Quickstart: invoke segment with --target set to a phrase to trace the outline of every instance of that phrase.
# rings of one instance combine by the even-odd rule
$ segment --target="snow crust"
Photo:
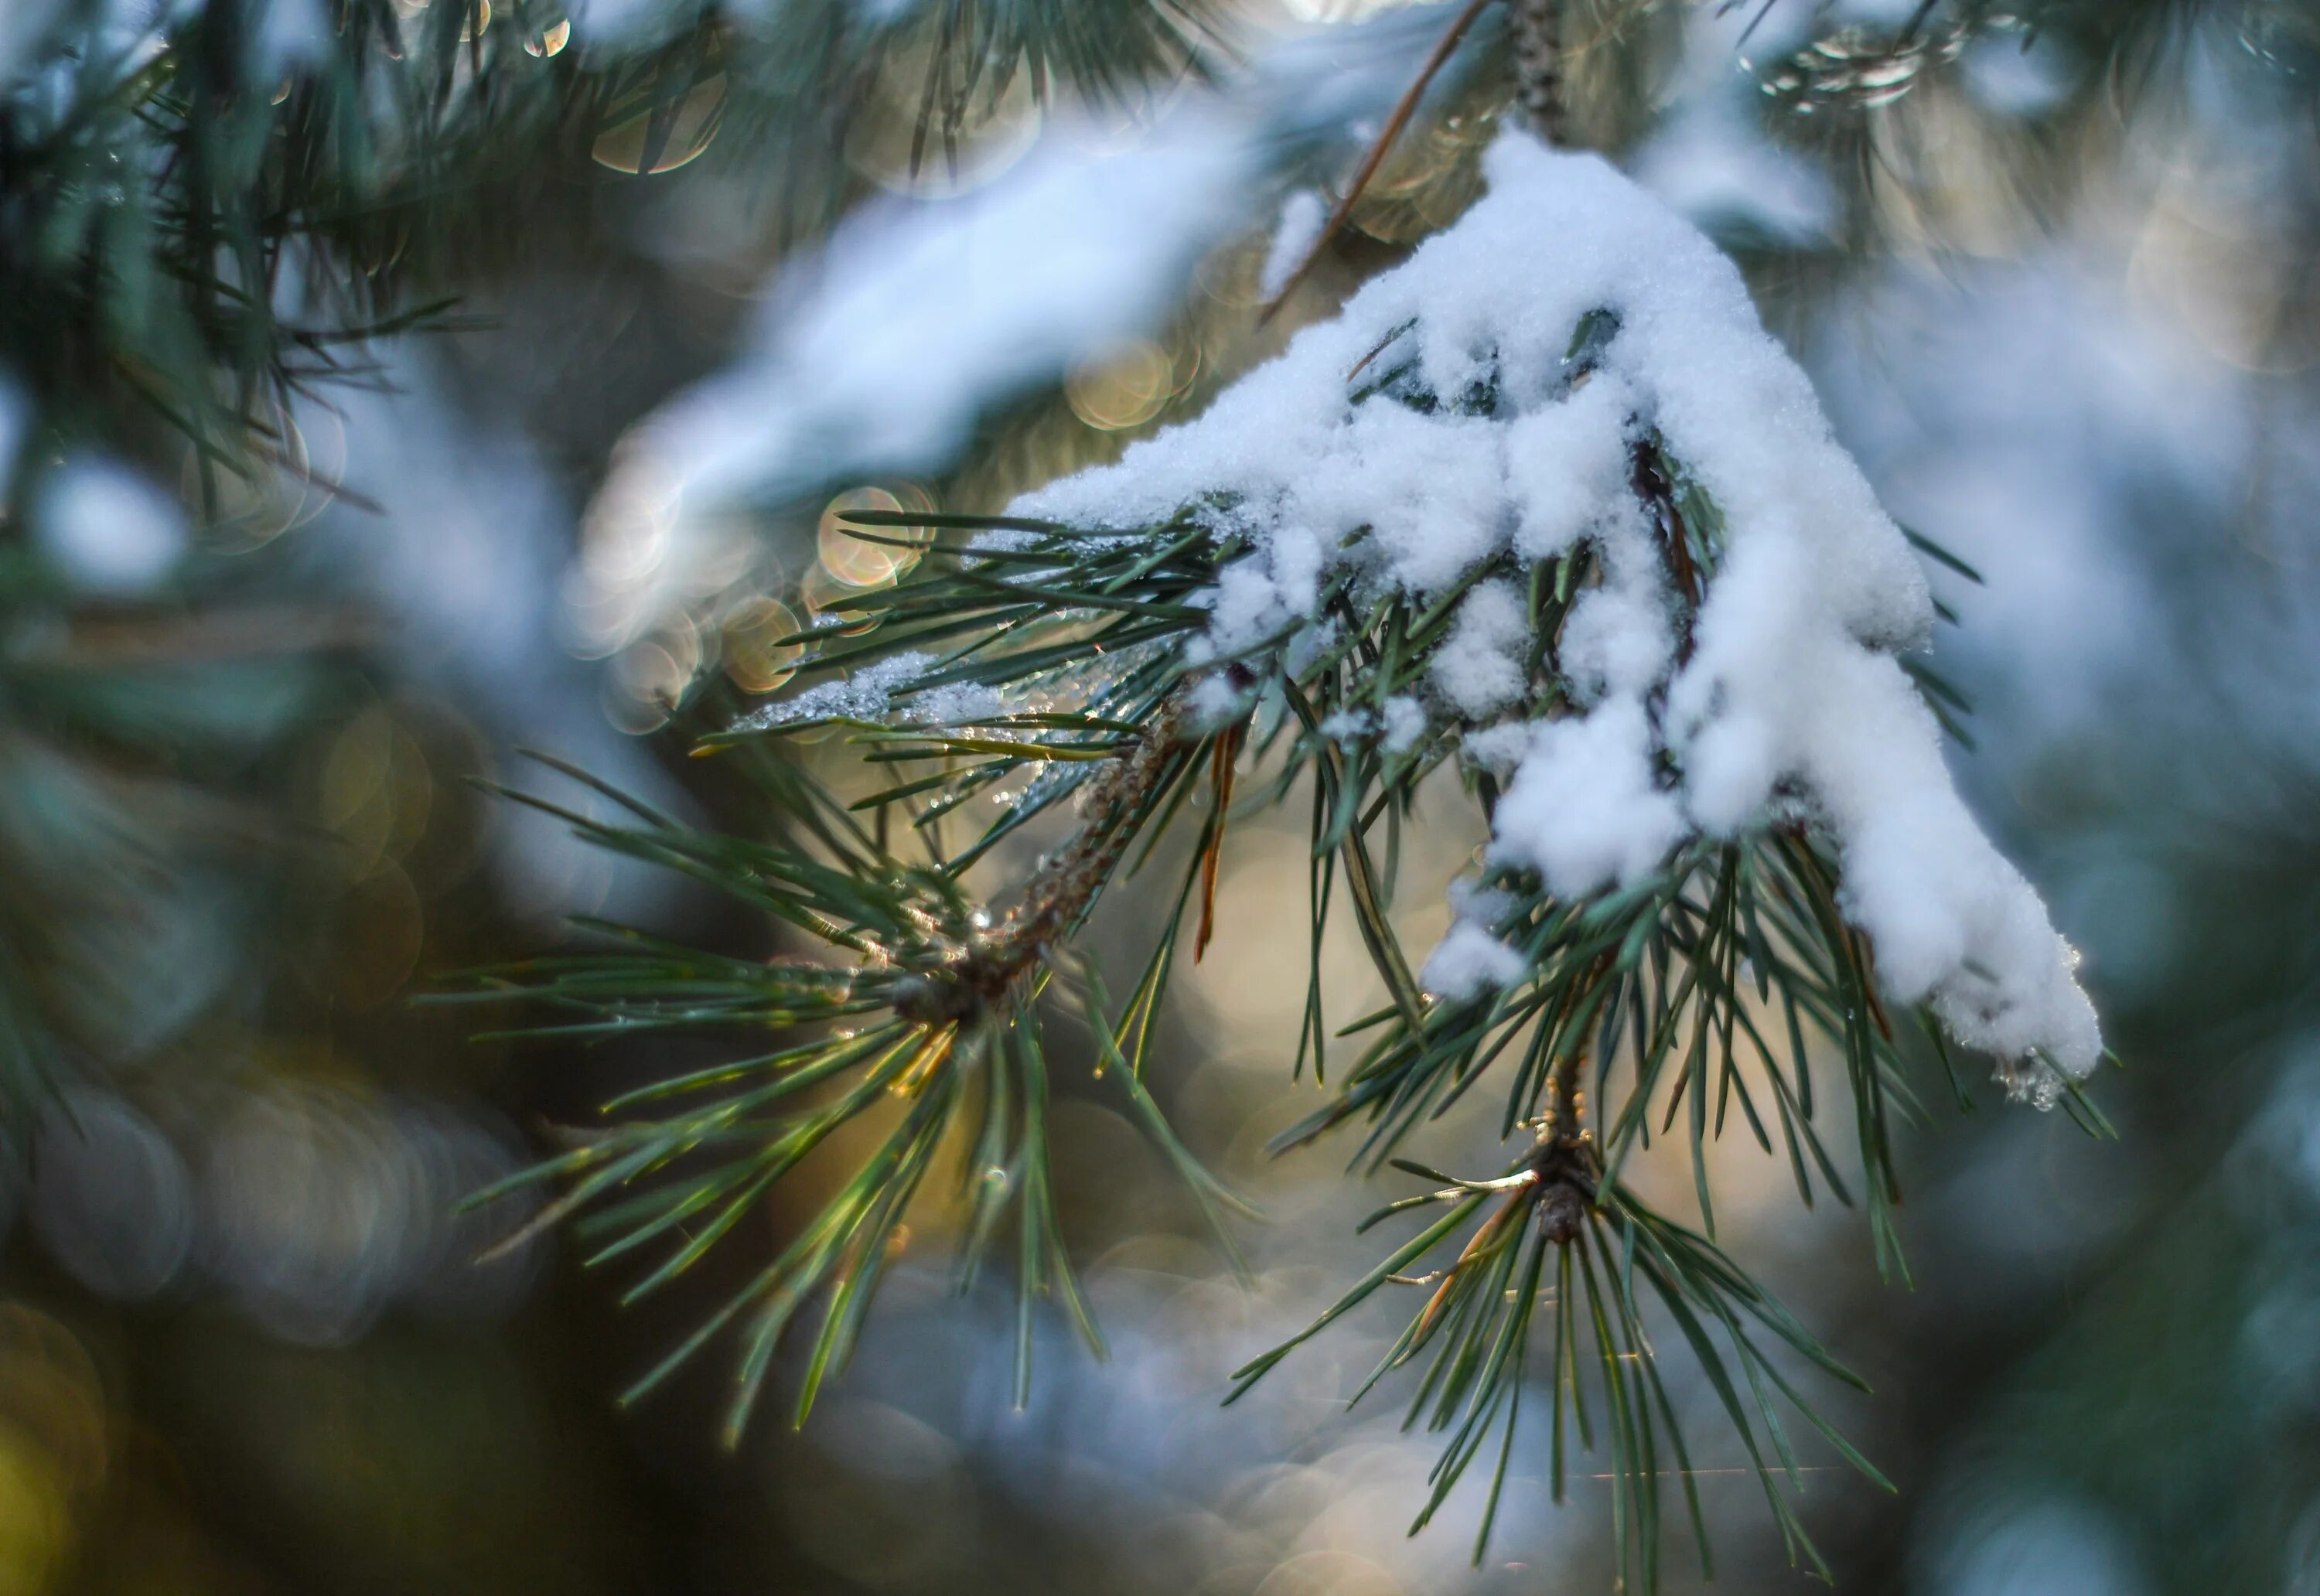
[[[1884,985],[1899,1002],[1928,1001],[1958,1039],[2001,1056],[2082,1078],[2102,1050],[2095,1013],[2074,978],[2075,957],[2029,884],[1985,838],[1951,785],[1936,723],[1895,656],[1928,641],[1934,614],[1923,570],[1850,457],[1835,442],[1808,378],[1763,329],[1737,270],[1699,231],[1594,156],[1560,154],[1510,132],[1487,156],[1488,194],[1466,216],[1221,395],[1203,417],[1132,447],[1119,461],[1027,494],[1010,512],[1121,529],[1164,521],[1190,501],[1220,503],[1256,550],[1221,574],[1198,659],[1244,653],[1316,616],[1322,584],[1348,567],[1364,586],[1434,596],[1502,555],[1527,565],[1589,544],[1601,574],[1562,628],[1558,660],[1576,703],[1527,720],[1527,607],[1515,583],[1491,578],[1467,590],[1427,676],[1427,698],[1382,704],[1383,745],[1399,751],[1445,730],[1509,775],[1489,850],[1493,862],[1536,869],[1553,893],[1575,897],[1647,878],[1688,836],[1729,836],[1773,819],[1808,818],[1836,845],[1844,914],[1871,938]],[[1683,646],[1684,627],[1658,537],[1631,485],[1631,444],[1648,430],[1722,514],[1725,541]],[[1486,920],[1464,911],[1427,968],[1436,992],[1455,998],[1518,978],[1523,966]],[[1429,394],[1494,394],[1488,415],[1355,395],[1404,366]],[[1581,381],[1564,358],[1583,319],[1608,311],[1617,324]]]
[[[999,694],[979,684],[954,682],[922,689],[919,681],[935,662],[933,655],[908,650],[871,662],[842,679],[823,684],[782,701],[762,706],[736,723],[739,730],[767,730],[826,720],[881,721],[892,718],[925,725],[957,725],[986,721],[1004,711]]]

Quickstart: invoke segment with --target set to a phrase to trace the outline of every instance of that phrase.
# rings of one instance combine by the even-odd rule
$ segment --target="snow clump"
[[[1950,784],[1937,724],[1896,656],[1927,642],[1935,612],[1917,557],[1832,433],[1807,378],[1762,326],[1737,269],[1703,234],[1602,161],[1509,133],[1487,155],[1488,194],[1466,215],[1222,394],[1203,416],[1130,448],[1120,460],[1027,494],[1009,513],[1120,530],[1165,521],[1189,502],[1219,504],[1255,551],[1222,572],[1192,660],[1240,655],[1319,615],[1324,585],[1339,575],[1428,601],[1470,582],[1418,698],[1387,702],[1379,730],[1389,752],[1447,729],[1506,777],[1489,848],[1493,863],[1536,869],[1550,893],[1574,898],[1648,878],[1687,838],[1731,836],[1774,820],[1808,819],[1835,845],[1844,914],[1872,939],[1883,984],[1899,1002],[1928,1002],[1958,1039],[2010,1060],[2040,1099],[2093,1069],[2102,1044],[2070,948],[2032,888],[1984,836]],[[1587,546],[1602,579],[1579,597],[1554,642],[1574,703],[1527,721],[1529,614],[1517,582],[1471,579],[1485,561],[1535,564]],[[1693,610],[1636,489],[1636,444],[1648,433],[1722,517],[1722,542]],[[1431,989],[1456,999],[1521,979],[1526,964],[1482,917],[1463,911],[1426,968]],[[1390,380],[1445,403],[1375,398]],[[1601,336],[1582,362],[1568,357],[1590,326]]]

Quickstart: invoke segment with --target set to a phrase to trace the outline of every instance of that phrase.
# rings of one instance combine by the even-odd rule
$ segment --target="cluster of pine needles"
[[[1609,1446],[1615,1538],[1630,1590],[1655,1579],[1664,1483],[1678,1479],[1705,1567],[1708,1540],[1661,1343],[1680,1339],[1761,1480],[1792,1560],[1820,1561],[1794,1510],[1798,1421],[1872,1481],[1882,1478],[1798,1389],[1804,1370],[1861,1383],[1717,1244],[1707,1147],[1735,1117],[1766,1152],[1784,1154],[1803,1201],[1857,1198],[1819,1127],[1814,1058],[1834,1055],[1880,1268],[1900,1274],[1893,1125],[1926,1114],[1914,1081],[1932,1066],[1970,1102],[1929,1014],[1898,1024],[1878,991],[1871,948],[1842,919],[1834,862],[1805,821],[1681,844],[1647,881],[1564,900],[1526,870],[1487,867],[1500,935],[1528,969],[1509,986],[1453,1002],[1422,991],[1389,913],[1417,791],[1442,766],[1490,810],[1496,786],[1455,757],[1468,725],[1435,716],[1406,748],[1344,727],[1382,724],[1388,700],[1418,693],[1465,592],[1493,577],[1522,585],[1536,639],[1526,721],[1573,708],[1551,645],[1597,569],[1589,548],[1527,567],[1503,554],[1423,597],[1363,578],[1356,534],[1307,616],[1233,654],[1199,657],[1219,571],[1255,546],[1231,501],[1215,498],[1130,530],[930,512],[859,513],[855,535],[910,551],[914,568],[800,634],[807,672],[851,673],[908,651],[921,661],[883,713],[769,715],[703,742],[754,759],[770,823],[759,840],[696,830],[611,793],[618,820],[557,811],[603,846],[685,873],[763,912],[817,956],[720,957],[600,924],[610,948],[486,973],[469,997],[521,992],[564,1012],[563,1034],[598,1038],[684,1029],[785,1038],[781,1046],[637,1091],[608,1106],[621,1122],[520,1179],[563,1183],[542,1223],[583,1210],[594,1262],[652,1258],[631,1296],[663,1289],[737,1229],[780,1180],[856,1120],[884,1128],[790,1240],[637,1388],[648,1390],[730,1326],[742,1347],[728,1433],[739,1437],[793,1320],[817,1310],[793,1411],[800,1421],[853,1347],[909,1206],[949,1159],[964,1213],[956,1273],[963,1290],[1014,1227],[1018,1401],[1027,1395],[1036,1300],[1052,1296],[1093,1347],[1102,1345],[1061,1242],[1046,1136],[1054,1015],[1069,1013],[1095,1038],[1096,1066],[1181,1174],[1221,1236],[1241,1204],[1198,1165],[1165,1124],[1145,1080],[1152,1035],[1181,947],[1211,939],[1220,853],[1234,818],[1310,793],[1310,972],[1295,1070],[1351,1038],[1361,1050],[1321,1108],[1277,1139],[1283,1149],[1358,1126],[1355,1164],[1418,1174],[1431,1188],[1373,1217],[1439,1211],[1308,1329],[1237,1372],[1237,1398],[1309,1337],[1393,1282],[1431,1287],[1367,1383],[1421,1363],[1409,1420],[1447,1434],[1420,1527],[1496,1436],[1478,1560],[1505,1487],[1524,1392],[1546,1378],[1554,1493],[1563,1494],[1568,1439]],[[1682,630],[1688,628],[1723,546],[1716,505],[1649,434],[1635,444],[1632,487],[1659,535]],[[1178,830],[1190,830],[1159,936],[1121,1003],[1073,941],[1107,886],[1146,866]],[[1488,1075],[1504,1090],[1501,1131],[1524,1150],[1495,1177],[1461,1180],[1400,1154]],[[1330,914],[1349,911],[1391,1002],[1337,1029],[1325,1019],[1320,954]],[[887,784],[845,803],[766,739],[837,728]],[[1687,1147],[1700,1214],[1697,1229],[1654,1211],[1626,1177],[1655,1133]],[[986,907],[966,877],[1004,841],[1052,813],[1064,832],[1005,902]],[[1491,413],[1491,384],[1445,402],[1388,356],[1349,398]],[[997,815],[954,850],[945,822],[976,799],[999,799]],[[1574,365],[1607,334],[1600,324],[1573,337]],[[930,718],[931,704],[974,706],[972,720]],[[1955,695],[1923,671],[1929,700]]]

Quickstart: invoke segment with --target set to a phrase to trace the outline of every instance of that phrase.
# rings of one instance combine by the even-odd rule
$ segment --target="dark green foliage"
[[[149,33],[120,28],[102,0],[66,0],[0,88],[0,251],[10,289],[0,313],[0,369],[28,393],[45,429],[118,446],[159,431],[181,435],[197,451],[206,503],[221,470],[248,476],[286,466],[277,418],[291,391],[373,375],[367,342],[407,328],[452,325],[444,292],[477,257],[505,249],[505,228],[481,222],[478,198],[558,177],[625,181],[589,161],[607,131],[624,130],[628,161],[649,173],[702,145],[739,168],[779,173],[764,195],[794,230],[818,231],[862,187],[840,159],[854,119],[895,113],[863,92],[883,69],[922,74],[912,159],[937,161],[1011,83],[1121,100],[1157,79],[1201,69],[1216,44],[1200,0],[947,0],[879,21],[848,0],[804,0],[737,17],[711,0],[675,0],[618,34],[570,27],[555,0],[437,0],[411,15],[394,0],[325,0],[318,53],[268,49],[269,0],[212,0],[168,7]]]
[[[82,1034],[74,1011],[112,1005],[110,973],[70,956],[82,927],[134,943],[140,893],[202,867],[206,844],[180,812],[228,815],[234,833],[284,831],[238,812],[258,784],[244,778],[319,679],[317,655],[356,645],[364,630],[284,585],[272,558],[209,563],[166,593],[92,600],[59,578],[30,533],[52,464],[87,452],[124,458],[189,502],[197,548],[270,482],[309,469],[291,414],[342,385],[385,381],[376,344],[397,334],[466,328],[454,294],[548,231],[539,213],[638,179],[591,159],[609,133],[647,170],[675,160],[679,135],[736,168],[777,175],[758,190],[777,233],[820,229],[865,186],[842,159],[849,120],[893,114],[865,92],[878,74],[924,74],[923,158],[933,162],[1008,82],[1101,98],[1197,68],[1212,41],[1196,0],[945,5],[877,20],[852,0],[794,0],[750,21],[705,0],[657,5],[627,34],[575,33],[555,0],[321,0],[314,46],[281,56],[266,44],[275,0],[173,2],[134,29],[108,0],[60,0],[0,21],[0,615],[10,635],[0,685],[0,752],[12,784],[0,830],[0,1135],[18,1136],[56,1078],[104,1052]],[[276,612],[254,621],[236,608],[256,596]]]
[[[1028,1397],[1035,1299],[1056,1297],[1099,1356],[1103,1347],[1061,1242],[1045,1138],[1048,1085],[1043,1011],[1066,1002],[1098,1039],[1100,1064],[1215,1222],[1247,1208],[1202,1171],[1174,1138],[1141,1080],[1146,1047],[1197,861],[1152,964],[1116,1019],[1099,975],[1037,928],[1052,912],[1065,931],[1083,917],[1118,856],[1202,769],[1207,751],[1198,741],[1170,751],[1146,781],[1102,811],[1101,855],[1089,875],[1044,880],[1017,915],[994,921],[972,905],[959,859],[906,864],[810,779],[778,763],[760,766],[784,838],[760,843],[695,830],[617,798],[642,825],[609,825],[554,809],[600,844],[699,877],[820,943],[829,961],[733,959],[669,945],[621,926],[591,925],[620,950],[531,962],[479,976],[480,997],[518,987],[572,1016],[553,1032],[596,1038],[656,1029],[790,1034],[802,1039],[621,1097],[606,1111],[657,1113],[670,1101],[702,1105],[630,1121],[476,1200],[549,1177],[570,1182],[539,1224],[595,1204],[581,1229],[599,1240],[592,1265],[649,1248],[663,1255],[628,1294],[631,1301],[668,1283],[721,1241],[774,1185],[848,1126],[884,1124],[884,1137],[788,1247],[630,1392],[641,1396],[736,1319],[745,1348],[727,1434],[737,1440],[757,1401],[784,1329],[818,1295],[823,1309],[793,1413],[802,1423],[825,1376],[844,1366],[912,1200],[946,1156],[956,1162],[955,1197],[967,1207],[956,1265],[959,1289],[969,1287],[1010,1215],[1017,1233],[1017,1401]]]
[[[1497,1429],[1500,1438],[1473,1555],[1480,1562],[1500,1502],[1527,1381],[1543,1375],[1552,1402],[1550,1491],[1558,1502],[1565,1492],[1568,1440],[1594,1448],[1590,1389],[1601,1414],[1612,1463],[1614,1546],[1624,1588],[1655,1589],[1664,1481],[1679,1480],[1705,1579],[1714,1572],[1684,1433],[1663,1379],[1647,1314],[1681,1337],[1741,1440],[1790,1555],[1828,1573],[1780,1483],[1795,1487],[1799,1462],[1773,1401],[1778,1396],[1862,1475],[1890,1489],[1881,1474],[1812,1409],[1755,1338],[1763,1334],[1824,1373],[1863,1391],[1868,1389],[1708,1238],[1667,1219],[1618,1186],[1604,1186],[1587,1142],[1547,1140],[1500,1179],[1469,1183],[1400,1159],[1395,1167],[1440,1184],[1439,1189],[1391,1204],[1364,1224],[1434,1204],[1450,1209],[1361,1280],[1310,1328],[1236,1372],[1236,1399],[1313,1333],[1388,1283],[1433,1287],[1423,1308],[1355,1394],[1357,1401],[1386,1374],[1434,1350],[1404,1421],[1449,1434],[1412,1534],[1424,1528]],[[1453,1241],[1477,1212],[1485,1214],[1446,1267],[1416,1278],[1406,1273]]]

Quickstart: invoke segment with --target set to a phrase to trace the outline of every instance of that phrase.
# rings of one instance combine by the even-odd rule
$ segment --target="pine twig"
[[[1439,41],[1394,107],[1346,191],[1303,257],[1275,295],[1260,312],[1257,325],[1265,325],[1309,276],[1348,218],[1433,80],[1491,0],[1469,0]]]
[[[1079,827],[1063,845],[1047,856],[1024,887],[1019,904],[990,936],[971,948],[953,981],[929,985],[923,999],[897,1008],[907,1018],[925,1021],[961,1019],[966,1011],[992,1004],[1080,923],[1114,873],[1137,830],[1132,821],[1166,777],[1183,740],[1184,694],[1181,688],[1168,696],[1125,756],[1109,764],[1090,785]]]

